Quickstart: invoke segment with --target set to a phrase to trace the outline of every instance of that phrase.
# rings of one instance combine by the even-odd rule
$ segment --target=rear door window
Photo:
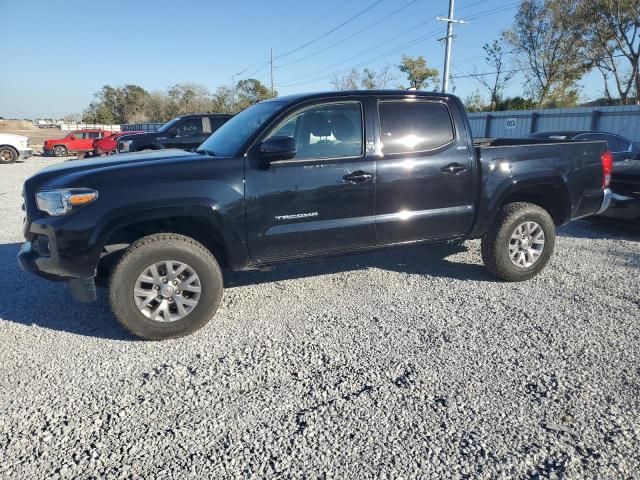
[[[400,100],[396,101],[383,101],[379,103],[379,118],[380,116],[382,150],[384,155],[393,154],[412,153],[423,152],[440,148],[453,142],[455,135],[450,113],[448,108],[444,103],[429,101],[413,101]]]
[[[202,118],[189,118],[182,121],[178,128],[181,136],[188,136],[197,135],[203,133],[203,122]]]

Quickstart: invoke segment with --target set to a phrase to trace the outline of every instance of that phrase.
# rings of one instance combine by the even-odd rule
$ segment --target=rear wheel
[[[149,340],[160,340],[187,335],[201,328],[213,317],[221,300],[223,289],[222,273],[214,257],[203,245],[188,237],[176,234],[156,234],[142,238],[130,246],[117,264],[110,281],[110,302],[113,310],[120,323],[129,331],[138,337]]]
[[[68,151],[66,147],[62,145],[57,145],[59,146],[55,146],[53,150],[54,156],[59,157],[68,156]]]
[[[555,244],[555,225],[548,212],[535,204],[518,202],[506,205],[502,208],[492,226],[482,240],[482,258],[487,268],[500,279],[508,281],[521,281],[530,279],[539,273],[548,263],[553,252]]]
[[[5,164],[13,163],[17,160],[19,155],[16,149],[10,146],[2,146],[0,149],[0,163]]]

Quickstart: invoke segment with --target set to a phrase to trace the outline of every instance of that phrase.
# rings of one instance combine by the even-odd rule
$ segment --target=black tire
[[[59,157],[68,156],[68,149],[63,145],[58,145],[53,148],[53,154],[55,157]]]
[[[512,282],[528,280],[538,274],[548,263],[552,255],[555,244],[555,226],[553,220],[548,212],[535,204],[520,202],[514,202],[502,207],[490,229],[482,239],[481,250],[483,262],[490,272],[500,279]],[[510,259],[510,250],[511,238],[517,228],[525,222],[534,222],[538,224],[544,233],[544,244],[538,259],[530,266],[518,266]]]
[[[18,159],[19,155],[18,151],[14,148],[10,146],[0,146],[0,163],[4,164],[8,164],[13,163]]]
[[[119,322],[131,333],[145,340],[161,340],[184,336],[194,332],[204,326],[214,315],[219,305],[223,291],[223,278],[219,265],[211,253],[203,245],[188,237],[176,234],[163,233],[147,236],[130,245],[118,263],[111,276],[109,294],[111,306]],[[184,317],[174,321],[164,322],[151,319],[141,312],[134,299],[134,289],[139,275],[152,264],[170,260],[186,263],[198,274],[201,287],[200,297],[195,307]]]

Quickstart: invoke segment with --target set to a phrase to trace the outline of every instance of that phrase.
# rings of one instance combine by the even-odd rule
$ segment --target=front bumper
[[[87,303],[95,301],[97,297],[95,282],[94,277],[70,278],[61,275],[53,263],[50,256],[44,256],[38,251],[37,242],[25,242],[17,256],[18,262],[22,270],[28,273],[32,273],[48,280],[57,281],[68,281],[73,299],[82,303]]]
[[[33,150],[29,148],[21,150],[18,151],[19,157],[19,159],[26,159],[31,157],[33,152]]]

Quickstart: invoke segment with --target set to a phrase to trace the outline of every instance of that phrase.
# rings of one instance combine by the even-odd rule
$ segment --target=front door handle
[[[467,170],[467,167],[458,163],[451,163],[441,169],[442,173],[457,174]]]
[[[370,181],[373,177],[373,175],[367,172],[362,171],[358,170],[353,172],[342,177],[344,181],[352,183],[364,183]]]

